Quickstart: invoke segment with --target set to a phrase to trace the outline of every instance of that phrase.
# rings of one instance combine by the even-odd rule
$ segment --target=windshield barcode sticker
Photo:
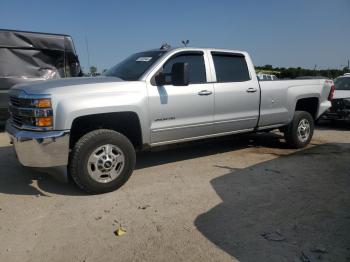
[[[140,57],[135,61],[142,62],[148,62],[153,58],[151,57]]]

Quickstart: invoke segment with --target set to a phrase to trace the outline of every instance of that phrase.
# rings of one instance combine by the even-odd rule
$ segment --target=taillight
[[[332,85],[331,88],[328,98],[329,101],[332,101],[334,95],[335,87],[336,86]]]

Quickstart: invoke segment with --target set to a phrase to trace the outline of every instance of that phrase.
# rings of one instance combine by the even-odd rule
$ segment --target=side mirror
[[[155,77],[154,79],[155,83],[157,86],[161,86],[166,84],[166,76],[163,72],[159,72]]]
[[[174,63],[172,67],[171,74],[172,84],[175,86],[187,86],[189,83],[188,64],[189,63]]]

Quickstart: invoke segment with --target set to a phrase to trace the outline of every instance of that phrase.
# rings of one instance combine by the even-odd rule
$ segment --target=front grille
[[[334,111],[343,110],[345,105],[344,106],[344,102],[343,99],[334,99],[333,98],[332,103],[331,111]]]
[[[30,126],[35,126],[35,118],[31,117],[27,117],[11,114],[10,115],[12,120],[14,124],[18,127],[22,127],[23,125]]]
[[[35,120],[34,116],[31,111],[30,106],[30,100],[28,99],[12,96],[10,96],[9,101],[10,101],[9,110],[10,114],[10,118],[12,122],[16,127],[21,128],[24,126],[35,126]]]
[[[20,98],[11,96],[10,99],[10,104],[14,106],[19,107],[21,106],[21,100]]]
[[[350,110],[350,103],[349,99],[333,99],[332,102],[332,107],[330,108],[330,112],[338,114],[344,114],[348,115]]]
[[[13,96],[10,96],[10,104],[14,106],[15,107],[31,107],[31,103],[29,99],[26,99]]]

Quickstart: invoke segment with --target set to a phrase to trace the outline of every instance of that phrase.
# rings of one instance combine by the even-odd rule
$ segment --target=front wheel
[[[286,141],[288,145],[294,148],[302,148],[308,145],[310,142],[312,138],[314,130],[314,121],[310,113],[303,111],[296,111],[293,118],[292,122],[286,127],[284,135]]]
[[[89,193],[98,194],[112,191],[117,189],[127,182],[133,171],[135,165],[136,157],[134,148],[130,141],[124,135],[112,130],[100,129],[88,133],[78,140],[71,153],[69,167],[69,171],[75,183],[83,190]]]

